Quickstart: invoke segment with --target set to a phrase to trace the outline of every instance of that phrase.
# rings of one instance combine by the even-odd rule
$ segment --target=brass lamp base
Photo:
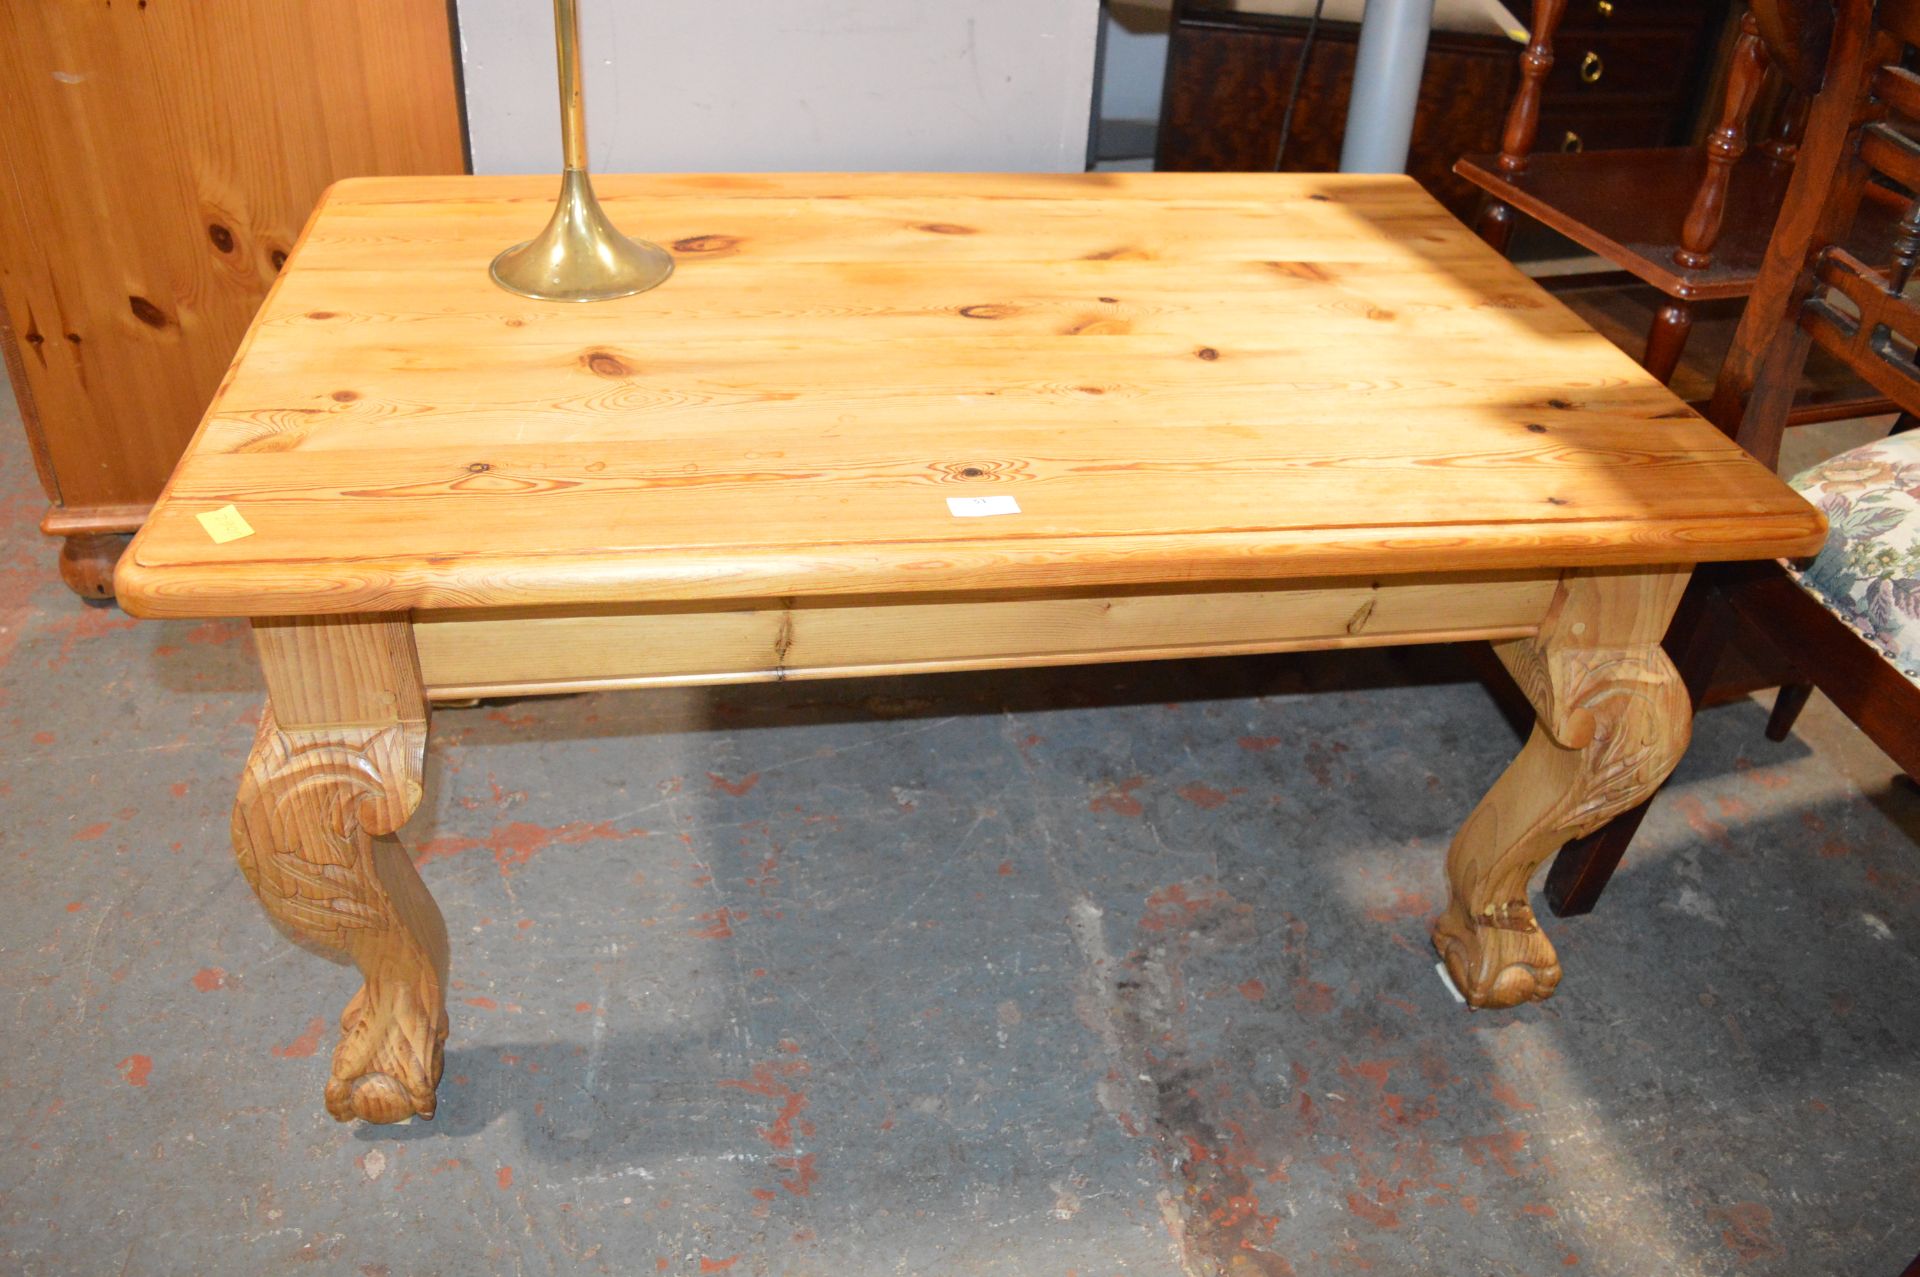
[[[588,302],[634,295],[656,287],[670,276],[675,266],[671,255],[654,243],[629,239],[613,226],[598,202],[586,171],[572,168],[565,171],[559,202],[546,228],[535,239],[500,252],[489,269],[494,282],[512,292],[535,299]]]

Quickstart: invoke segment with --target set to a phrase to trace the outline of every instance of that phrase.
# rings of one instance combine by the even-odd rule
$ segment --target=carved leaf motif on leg
[[[1450,904],[1433,927],[1434,942],[1458,988],[1476,1008],[1504,1007],[1549,996],[1561,980],[1560,965],[1529,904],[1526,890],[1536,868],[1564,843],[1591,831],[1648,795],[1673,770],[1690,734],[1690,705],[1675,668],[1658,645],[1625,649],[1578,649],[1543,652],[1523,641],[1500,653],[1541,713],[1525,749],[1460,829],[1449,854]]]
[[[281,730],[269,705],[264,711],[233,814],[233,839],[240,868],[273,921],[296,942],[333,960],[358,966],[366,982],[347,1006],[325,1099],[334,1118],[390,1122],[433,1115],[447,1027],[444,998],[447,946],[443,921],[401,846],[390,837],[420,802],[425,722],[304,730]]]

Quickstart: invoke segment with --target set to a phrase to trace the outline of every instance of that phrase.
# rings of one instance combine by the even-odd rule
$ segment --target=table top
[[[213,616],[1042,588],[1693,562],[1812,552],[1824,533],[1820,515],[1401,176],[1104,173],[1083,175],[747,175],[598,177],[597,186],[616,225],[672,247],[677,274],[653,293],[597,304],[533,302],[489,282],[490,257],[543,225],[558,184],[552,177],[367,178],[331,187],[274,288],[153,515],[121,563],[120,600],[142,615]],[[947,498],[1011,497],[1018,513],[961,518]],[[250,533],[220,541],[199,517],[232,505]]]

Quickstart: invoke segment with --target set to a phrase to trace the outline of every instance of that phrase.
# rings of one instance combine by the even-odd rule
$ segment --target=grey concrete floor
[[[241,623],[139,623],[68,596],[34,527],[43,507],[15,423],[0,422],[0,983],[9,999],[0,1055],[0,1272],[33,1274],[966,1273],[1896,1274],[1920,1240],[1920,797],[1821,702],[1789,744],[1768,744],[1755,703],[1713,711],[1597,914],[1550,925],[1568,974],[1556,998],[1512,1012],[1468,1014],[1437,977],[1425,929],[1442,898],[1445,842],[1519,744],[1457,652],[1351,654],[522,701],[437,714],[426,802],[404,834],[453,931],[452,1037],[439,1119],[398,1129],[336,1126],[319,1105],[335,1019],[357,979],[288,946],[258,913],[226,846],[227,807],[263,694]]]

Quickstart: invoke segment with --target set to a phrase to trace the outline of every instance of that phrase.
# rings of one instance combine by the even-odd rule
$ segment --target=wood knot
[[[917,225],[916,229],[929,233],[945,235],[969,235],[977,233],[975,228],[957,224],[936,222]]]
[[[331,397],[335,402],[348,403],[358,400],[361,396],[356,392],[349,389],[341,389],[332,393]]]
[[[1556,506],[1566,506],[1571,504],[1570,500],[1566,498],[1558,496],[1550,496],[1546,499],[1548,503]]]
[[[1018,313],[1018,308],[1007,304],[977,304],[960,308],[958,313],[967,318],[986,320],[993,320],[1009,317]]]
[[[1564,399],[1558,398],[1552,398],[1547,401],[1549,407],[1560,410],[1571,410],[1574,406],[1572,403]]]
[[[1019,477],[1026,469],[1025,464],[1018,461],[983,461],[935,463],[931,468],[951,480],[995,480]]]
[[[231,253],[236,245],[231,231],[225,226],[218,223],[211,223],[206,230],[209,238],[216,250],[223,254]]]
[[[133,295],[128,298],[129,308],[134,316],[142,323],[157,329],[165,328],[169,322],[165,313],[151,301],[141,296]],[[78,340],[73,335],[69,334],[69,340]]]
[[[1095,396],[1103,395],[1105,392],[1104,388],[1095,386],[1083,386],[1076,387],[1078,392],[1086,395]]]
[[[1100,296],[1097,300],[1104,304],[1118,304],[1118,299],[1110,296]]]
[[[270,262],[276,272],[283,268],[288,258],[287,251],[276,249],[270,252]]]
[[[469,464],[466,468],[469,473],[478,474],[490,472],[491,468],[490,463],[480,462],[475,462]]]
[[[610,378],[623,378],[629,376],[633,371],[629,365],[616,355],[606,351],[593,351],[584,356],[583,362],[590,371],[600,376]]]
[[[1528,422],[1525,427],[1528,432],[1539,434],[1543,434],[1548,433],[1548,428],[1541,423]]]
[[[1315,202],[1331,202],[1332,197],[1323,193],[1312,193],[1308,198]]]
[[[335,312],[323,310],[316,310],[307,312],[306,317],[313,320],[320,321],[328,320],[335,317]]]
[[[1216,361],[1219,357],[1219,353],[1217,349],[1208,346],[1204,346],[1195,351],[1196,357],[1204,361]]]
[[[741,241],[739,237],[721,234],[706,234],[684,238],[674,242],[673,247],[676,251],[689,254],[717,254],[730,252],[738,248]]]

